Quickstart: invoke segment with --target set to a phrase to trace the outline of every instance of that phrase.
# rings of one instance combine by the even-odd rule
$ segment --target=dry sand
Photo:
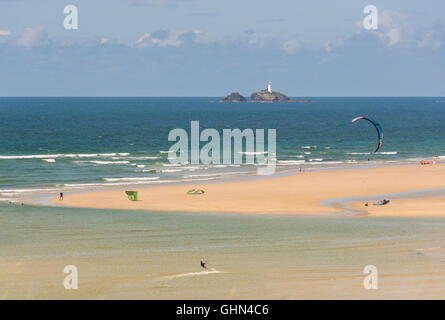
[[[289,176],[231,182],[227,182],[208,184],[196,184],[177,186],[166,186],[136,189],[139,193],[139,201],[133,202],[128,200],[124,190],[114,191],[93,192],[78,194],[66,195],[64,200],[52,199],[52,203],[63,206],[111,209],[127,209],[161,211],[206,212],[261,213],[313,214],[338,212],[342,209],[323,206],[319,203],[325,199],[342,198],[438,188],[445,188],[445,164],[426,166],[417,165],[384,167],[367,169],[343,170],[324,172],[314,172],[296,173]],[[366,209],[371,215],[394,216],[445,216],[445,210],[442,210],[445,200],[436,199],[395,200],[388,205],[379,207],[364,207],[362,203],[350,206],[362,210]],[[187,195],[186,192],[193,188],[200,188],[206,190],[204,195]]]

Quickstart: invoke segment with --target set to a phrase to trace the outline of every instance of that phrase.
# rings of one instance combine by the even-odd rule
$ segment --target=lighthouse
[[[269,80],[267,87],[267,91],[270,93],[272,93],[272,85],[270,81]]]

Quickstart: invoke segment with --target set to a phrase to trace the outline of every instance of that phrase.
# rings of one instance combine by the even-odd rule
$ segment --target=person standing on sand
[[[433,164],[435,165],[436,164],[437,156],[433,156]]]
[[[63,192],[61,192],[60,191],[59,200],[63,200]]]

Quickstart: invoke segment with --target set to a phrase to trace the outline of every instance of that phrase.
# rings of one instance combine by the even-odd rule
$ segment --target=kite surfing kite
[[[375,127],[377,131],[378,137],[378,145],[374,153],[376,153],[382,145],[383,143],[383,130],[379,123],[377,122],[373,119],[362,116],[361,116],[354,118],[351,122],[353,123],[358,120],[361,119],[367,120],[368,121],[372,123]]]

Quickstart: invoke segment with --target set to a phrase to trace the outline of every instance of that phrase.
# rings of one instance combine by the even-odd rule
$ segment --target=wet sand
[[[196,184],[176,186],[165,186],[140,189],[135,189],[139,194],[139,201],[129,201],[124,190],[96,192],[66,195],[64,200],[52,199],[52,203],[61,206],[112,209],[191,212],[214,212],[268,214],[325,214],[341,212],[343,208],[328,207],[321,204],[322,200],[369,196],[381,194],[440,188],[445,188],[445,164],[426,166],[414,165],[348,170],[340,170],[325,172],[313,172],[297,173],[282,177],[208,184]],[[352,204],[351,208],[363,211],[372,215],[397,216],[445,216],[445,211],[442,205],[445,201],[440,199],[415,199],[402,201],[393,201],[388,205],[380,207],[364,207],[362,203]],[[204,195],[186,195],[187,191],[194,188],[206,190]]]

